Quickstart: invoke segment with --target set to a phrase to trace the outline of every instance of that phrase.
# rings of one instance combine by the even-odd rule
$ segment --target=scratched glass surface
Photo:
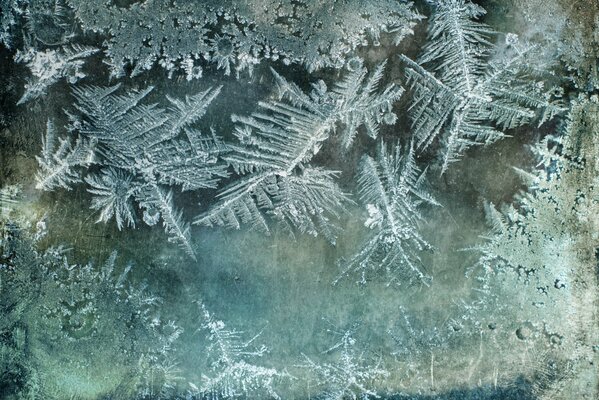
[[[598,262],[599,244],[599,4],[593,0],[376,0],[0,0],[0,399],[16,399],[428,399],[596,399],[599,394]]]

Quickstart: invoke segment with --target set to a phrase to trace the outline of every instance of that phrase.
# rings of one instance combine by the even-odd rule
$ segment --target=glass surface
[[[594,0],[405,1],[401,0],[0,0],[0,399],[597,399],[599,350],[599,191],[599,4]]]

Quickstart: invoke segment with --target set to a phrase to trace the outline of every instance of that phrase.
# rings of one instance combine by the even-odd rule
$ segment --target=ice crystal
[[[426,284],[430,279],[420,266],[418,252],[431,247],[419,233],[418,225],[422,218],[419,209],[423,204],[439,205],[423,186],[426,171],[422,172],[416,163],[412,145],[404,152],[398,143],[389,152],[385,143],[381,142],[375,159],[367,155],[363,156],[360,163],[358,180],[360,199],[366,206],[369,216],[364,224],[374,232],[358,253],[347,262],[341,262],[342,272],[334,283],[351,274],[358,273],[360,277],[359,283],[366,284],[368,273],[380,270],[386,271],[388,284],[394,283],[398,284],[416,279]]]
[[[487,300],[492,313],[510,307],[510,318],[520,324],[518,338],[524,340],[533,335],[549,338],[551,345],[569,346],[569,355],[578,347],[575,338],[570,335],[588,322],[582,313],[576,310],[577,293],[584,293],[587,284],[580,280],[581,274],[594,270],[596,264],[595,249],[587,244],[595,242],[599,222],[596,217],[599,194],[597,190],[597,173],[599,169],[599,149],[596,144],[599,124],[596,104],[585,100],[573,105],[563,136],[547,136],[535,149],[539,157],[541,170],[532,173],[519,171],[530,185],[529,191],[521,195],[515,205],[503,207],[501,212],[492,205],[487,206],[487,214],[494,233],[480,249],[482,253],[481,262],[488,274],[484,281],[489,294]],[[504,298],[510,298],[510,304],[501,303]]]
[[[79,167],[86,167],[95,162],[94,149],[96,140],[83,138],[76,138],[74,145],[70,138],[56,138],[54,125],[52,121],[48,119],[46,132],[42,145],[42,151],[41,155],[36,157],[40,168],[36,177],[36,189],[51,190],[60,187],[68,190],[72,184],[80,181]]]
[[[354,334],[355,327],[344,332],[334,332],[341,336],[340,341],[323,353],[330,354],[337,354],[337,358],[334,362],[326,363],[317,363],[304,354],[305,361],[301,366],[307,369],[316,376],[317,385],[323,389],[317,398],[322,400],[363,399],[380,398],[372,386],[375,381],[389,377],[389,373],[378,364],[367,364],[364,355],[356,350]]]
[[[47,46],[55,46],[64,45],[71,41],[75,35],[74,32],[76,25],[71,12],[64,0],[29,0],[24,15],[24,43],[30,42],[32,45]]]
[[[89,192],[95,195],[92,201],[92,209],[101,210],[98,221],[107,222],[114,216],[119,230],[125,225],[135,227],[134,212],[132,205],[132,199],[135,189],[132,183],[133,176],[122,170],[110,167],[102,170],[100,175],[92,175],[85,178],[90,187]]]
[[[136,380],[136,399],[169,399],[174,397],[177,392],[177,383],[181,381],[180,370],[176,359],[173,354],[179,338],[183,331],[174,321],[162,321],[158,318],[154,317],[151,322],[152,329],[156,336],[156,343],[152,343],[153,347],[142,354],[137,364],[139,374]]]
[[[189,72],[191,66],[200,67],[204,58],[229,75],[233,69],[238,74],[245,69],[251,73],[253,66],[263,59],[276,60],[281,59],[286,63],[302,63],[312,70],[324,67],[341,67],[356,48],[371,42],[377,44],[381,33],[390,33],[397,44],[412,32],[412,28],[421,17],[409,1],[387,0],[368,2],[360,0],[346,0],[326,3],[301,0],[275,0],[242,2],[230,0],[223,1],[181,2],[174,6],[169,0],[149,0],[133,3],[125,7],[96,0],[67,0],[84,30],[103,33],[107,36],[106,49],[113,75],[122,76],[127,66],[132,66],[132,75],[148,70],[157,63],[170,71],[182,67]]]
[[[131,206],[133,200],[142,208],[146,224],[154,225],[161,219],[170,241],[178,243],[194,258],[189,232],[189,226],[173,203],[173,192],[165,187],[177,185],[186,190],[215,187],[219,178],[228,176],[225,165],[219,162],[218,156],[226,149],[220,139],[213,134],[209,138],[192,127],[205,113],[208,106],[221,90],[211,88],[183,100],[167,97],[172,106],[167,109],[158,108],[156,104],[147,105],[139,103],[153,88],[137,91],[133,90],[123,95],[115,94],[120,85],[110,87],[83,86],[74,88],[77,112],[71,112],[69,130],[78,135],[74,146],[66,139],[60,139],[59,147],[54,154],[54,127],[49,123],[42,155],[38,157],[41,169],[38,179],[38,188],[49,190],[58,187],[68,188],[72,184],[80,181],[77,167],[86,167],[93,163],[104,167],[99,175],[92,173],[86,179],[94,199],[91,207],[100,211],[99,221],[107,221],[114,216],[119,230],[124,225],[135,226],[135,216]]]
[[[544,88],[543,83],[535,80],[528,66],[527,57],[532,57],[534,47],[513,40],[505,54],[491,58],[494,48],[490,40],[493,33],[490,27],[476,20],[486,13],[484,9],[466,0],[440,0],[432,2],[435,8],[429,27],[429,39],[417,63],[402,55],[402,59],[406,65],[406,74],[413,93],[412,109],[413,131],[418,149],[424,149],[438,137],[443,145],[442,171],[446,170],[449,163],[456,160],[470,146],[478,144],[489,144],[505,136],[504,131],[531,122],[535,117],[536,109],[542,109],[544,114],[539,123],[543,122],[562,110],[559,105],[552,103],[552,90]]]
[[[10,49],[16,49],[29,46],[37,47],[66,45],[74,35],[74,22],[70,13],[63,0],[0,0],[0,42]]]
[[[138,187],[135,196],[140,206],[144,211],[143,219],[145,223],[151,226],[158,222],[161,217],[165,231],[169,237],[168,242],[179,244],[191,257],[195,259],[195,253],[192,246],[190,234],[190,226],[184,219],[181,211],[176,209],[173,203],[172,196],[172,191],[167,191],[158,185],[157,181],[152,176],[146,175],[144,177],[145,182]]]
[[[29,0],[0,0],[0,43],[2,43],[8,48],[12,48],[14,39],[13,37],[14,31],[17,27],[21,19],[25,14]]]
[[[27,370],[41,378],[45,385],[36,388],[35,398],[52,397],[51,393],[60,389],[64,393],[65,387],[55,380],[57,376],[68,376],[70,368],[75,368],[77,377],[90,380],[97,379],[99,370],[110,364],[125,372],[115,386],[119,386],[114,395],[120,398],[135,398],[138,391],[146,392],[148,374],[152,373],[152,386],[156,392],[160,387],[172,385],[165,374],[158,374],[173,356],[173,348],[181,330],[173,321],[162,321],[157,315],[160,299],[147,291],[145,287],[134,284],[130,277],[131,265],[118,265],[115,251],[100,266],[92,263],[74,264],[70,263],[63,248],[39,249],[32,233],[6,221],[0,221],[0,233],[3,238],[5,232],[11,236],[11,246],[16,254],[10,259],[14,269],[9,275],[0,269],[1,284],[9,286],[11,290],[0,290],[0,310],[3,316],[0,322],[0,330],[5,334],[19,327],[28,333],[22,337],[22,345],[13,352],[22,353],[26,348],[37,349],[27,356]],[[61,359],[61,371],[54,369],[56,359]],[[72,393],[78,393],[80,387],[66,389]],[[18,363],[9,362],[13,368],[19,368]],[[4,231],[10,225],[10,232]]]
[[[200,329],[206,332],[209,345],[206,351],[210,361],[210,373],[202,376],[203,381],[200,387],[192,385],[192,394],[196,395],[200,394],[205,398],[216,400],[221,399],[228,399],[241,397],[248,398],[261,394],[265,394],[272,398],[280,399],[273,387],[275,381],[287,377],[287,373],[270,368],[254,364],[253,359],[261,357],[269,350],[263,345],[256,348],[252,345],[260,334],[246,341],[242,336],[243,332],[228,329],[223,321],[217,320],[207,309],[204,304],[199,303],[203,321]]]
[[[40,51],[30,48],[25,52],[17,51],[15,57],[15,61],[25,63],[31,72],[34,79],[25,85],[25,92],[17,104],[22,104],[26,102],[39,97],[46,93],[47,88],[61,79],[66,78],[69,83],[73,84],[86,76],[81,69],[84,63],[84,58],[96,53],[98,49],[87,46],[73,45],[71,46],[64,46],[58,49],[48,49],[44,51]]]
[[[0,218],[7,219],[14,205],[18,203],[17,197],[21,189],[17,186],[6,186],[1,188],[0,189]]]
[[[308,94],[273,71],[277,83],[280,101],[259,102],[263,112],[256,112],[251,117],[233,116],[233,121],[238,123],[235,131],[241,145],[231,146],[232,152],[223,157],[241,177],[218,194],[219,201],[204,214],[196,219],[195,223],[211,226],[216,225],[238,228],[243,224],[249,224],[252,228],[269,233],[270,227],[265,215],[269,213],[291,232],[295,229],[302,233],[322,234],[334,243],[336,235],[329,219],[337,216],[349,199],[335,182],[338,172],[311,165],[310,162],[330,136],[338,131],[348,147],[358,127],[365,126],[369,135],[376,137],[380,124],[392,123],[395,118],[388,118],[393,102],[401,96],[402,88],[390,85],[380,93],[376,90],[385,65],[380,65],[370,77],[366,80],[367,70],[361,66],[349,74],[329,91],[323,81],[313,84],[313,90]]]
[[[172,121],[170,129],[172,134],[174,135],[178,134],[180,130],[193,124],[200,120],[204,115],[206,113],[207,107],[220,93],[220,88],[216,90],[211,88],[192,96],[186,96],[185,101],[183,101],[166,95],[168,100],[173,106],[169,109]]]
[[[330,101],[336,101],[344,104],[339,111],[339,120],[343,125],[341,136],[342,145],[345,151],[351,146],[356,135],[359,127],[363,126],[370,137],[376,139],[378,135],[380,125],[394,125],[397,118],[392,109],[393,104],[401,97],[404,91],[402,87],[392,84],[388,85],[380,94],[378,88],[385,68],[386,62],[379,64],[365,82],[367,71],[360,63],[340,82],[333,88]],[[294,88],[287,88],[288,92]]]
[[[119,88],[115,86],[111,88],[79,88],[74,91],[79,102],[77,107],[83,114],[83,120],[72,116],[72,125],[83,135],[96,138],[102,149],[104,163],[126,172],[137,180],[126,179],[134,186],[121,194],[133,196],[144,210],[144,221],[151,225],[161,216],[166,231],[170,236],[170,240],[180,244],[189,254],[193,255],[189,235],[189,226],[183,220],[180,212],[174,208],[171,191],[166,191],[161,185],[179,184],[185,190],[210,187],[214,187],[219,177],[226,176],[225,167],[218,164],[216,155],[222,150],[217,138],[207,139],[188,127],[204,116],[207,107],[218,94],[220,89],[209,89],[196,95],[188,97],[183,101],[169,97],[172,107],[165,112],[155,107],[137,104],[152,88],[138,93],[133,92],[126,96],[117,96],[112,93]],[[125,214],[118,218],[129,220],[128,207],[121,207]],[[184,130],[184,139],[179,136]],[[114,185],[124,185],[116,181]]]
[[[235,44],[232,37],[222,36],[216,33],[215,37],[209,40],[209,45],[210,53],[209,60],[212,62],[217,64],[217,69],[223,69],[225,75],[230,75],[231,67],[235,62]]]
[[[430,315],[411,314],[405,307],[400,306],[398,312],[398,319],[391,330],[389,329],[388,334],[394,342],[394,346],[396,349],[392,354],[399,360],[412,360],[429,354],[433,351],[441,351],[449,347],[448,341],[451,334],[456,332],[450,324],[436,325],[431,327]]]

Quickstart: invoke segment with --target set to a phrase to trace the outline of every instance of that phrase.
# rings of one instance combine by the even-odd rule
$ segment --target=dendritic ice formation
[[[58,397],[91,397],[99,391],[110,392],[117,398],[133,398],[139,393],[161,393],[166,399],[177,378],[172,361],[174,345],[182,330],[172,321],[160,319],[160,299],[131,279],[132,264],[119,265],[115,251],[100,265],[93,263],[73,264],[67,259],[68,250],[62,247],[52,247],[42,250],[40,244],[46,234],[44,221],[40,220],[35,227],[27,226],[12,212],[0,217],[0,314],[0,332],[2,333],[0,367],[3,385],[10,380],[25,380],[26,384],[18,390],[19,398],[47,398],[58,392]],[[94,386],[60,384],[70,380],[94,381],[98,369],[107,364],[112,365],[114,373],[105,383]],[[113,387],[110,378],[118,381],[118,390]]]
[[[84,31],[101,33],[107,36],[105,44],[113,76],[123,76],[127,67],[136,75],[158,64],[168,70],[183,69],[189,79],[201,76],[202,64],[213,63],[227,75],[234,70],[238,74],[243,71],[251,73],[254,66],[264,60],[281,60],[285,63],[302,63],[310,71],[325,67],[342,67],[356,48],[371,43],[378,43],[380,33],[389,33],[397,43],[412,33],[412,28],[421,18],[410,1],[386,0],[377,1],[347,0],[328,2],[298,0],[237,1],[233,0],[185,1],[177,2],[175,8],[169,0],[148,0],[140,2],[107,3],[100,0],[67,0]]]
[[[143,103],[153,88],[121,90],[122,82],[112,86],[74,85],[75,108],[67,112],[69,136],[60,138],[49,120],[39,161],[38,189],[67,188],[84,181],[93,195],[92,206],[104,223],[114,218],[119,229],[135,226],[138,220],[135,204],[149,226],[162,222],[169,238],[194,258],[190,224],[175,204],[176,190],[218,189],[214,201],[204,206],[192,223],[204,226],[246,227],[269,234],[276,226],[292,236],[298,233],[323,236],[334,245],[340,233],[336,221],[353,202],[350,191],[338,183],[340,172],[315,161],[323,146],[340,145],[339,154],[348,154],[359,131],[376,140],[382,125],[394,126],[398,120],[395,109],[405,90],[395,82],[382,87],[386,61],[368,70],[365,61],[353,53],[370,35],[377,40],[382,31],[400,41],[420,18],[409,2],[363,2],[347,0],[328,5],[299,1],[270,1],[257,6],[251,2],[199,3],[185,2],[169,8],[170,2],[151,0],[108,4],[70,0],[47,5],[45,14],[42,0],[9,5],[15,20],[4,27],[6,32],[19,25],[18,15],[26,19],[25,28],[34,32],[44,14],[54,15],[54,33],[61,38],[50,49],[41,32],[28,51],[19,50],[15,59],[28,63],[34,79],[28,85],[20,103],[43,96],[48,86],[65,77],[71,84],[84,77],[82,59],[101,53],[110,66],[112,78],[128,79],[127,67],[133,76],[157,63],[171,71],[178,62],[196,71],[198,58],[210,61],[226,71],[249,69],[261,59],[307,64],[308,69],[345,66],[347,71],[329,87],[319,79],[308,93],[272,69],[278,99],[258,102],[259,109],[248,116],[232,115],[236,143],[226,143],[214,134],[199,133],[199,121],[222,88],[210,88],[182,99],[165,96],[169,106]],[[519,42],[517,35],[507,34],[503,46],[490,43],[496,32],[478,20],[486,10],[466,0],[432,0],[432,13],[428,26],[428,40],[417,62],[401,54],[405,77],[410,89],[413,146],[402,156],[399,147],[388,153],[383,143],[376,158],[363,155],[357,180],[359,194],[370,216],[365,225],[375,233],[343,267],[339,279],[351,273],[361,274],[360,283],[366,283],[368,271],[386,272],[389,284],[415,279],[426,284],[430,279],[419,262],[419,252],[430,247],[419,232],[420,205],[437,203],[423,188],[424,177],[414,155],[438,140],[443,145],[442,172],[471,145],[492,143],[510,130],[537,119],[542,123],[562,111],[558,90],[546,87],[528,62],[535,53],[534,46]],[[106,35],[103,49],[75,44],[73,33],[64,26],[69,19],[82,24],[83,31]],[[308,16],[315,16],[314,33],[300,29]],[[347,18],[327,29],[321,19]],[[305,52],[309,48],[330,58],[324,61]],[[347,17],[360,5],[359,23]],[[321,12],[328,7],[343,11],[340,15]],[[309,45],[326,38],[328,44]]]
[[[0,5],[0,43],[10,49],[18,48],[25,42],[32,45],[55,46],[66,44],[69,38],[73,36],[72,27],[68,20],[68,12],[63,1],[59,0],[1,0]]]
[[[165,109],[140,103],[153,87],[141,91],[131,90],[124,94],[117,94],[120,84],[108,87],[86,86],[74,88],[76,103],[74,112],[69,112],[69,131],[77,137],[73,145],[70,138],[59,138],[56,144],[54,123],[48,122],[42,154],[38,159],[41,168],[37,178],[38,189],[51,190],[58,187],[68,189],[73,184],[81,181],[80,173],[91,165],[101,166],[100,172],[86,175],[85,181],[90,187],[89,191],[93,194],[92,207],[100,212],[99,221],[109,221],[114,215],[118,228],[136,225],[132,203],[136,202],[143,211],[143,221],[150,226],[162,221],[169,240],[182,246],[190,256],[194,256],[188,225],[174,205],[171,186],[179,186],[183,191],[215,187],[219,179],[228,176],[225,164],[219,162],[219,155],[227,149],[219,137],[204,135],[192,127],[205,113],[208,106],[219,93],[220,88],[209,88],[184,100],[167,97],[172,106]]]
[[[425,284],[431,279],[421,268],[418,252],[431,247],[419,233],[418,224],[422,219],[419,208],[422,204],[440,205],[424,188],[426,171],[421,171],[416,163],[413,146],[409,146],[406,151],[398,144],[387,150],[387,144],[381,141],[375,159],[365,154],[359,165],[358,188],[361,202],[366,206],[369,217],[364,224],[374,232],[362,247],[349,261],[340,263],[342,271],[334,284],[347,275],[356,274],[360,276],[359,283],[366,284],[369,272],[385,271],[388,284],[400,284],[416,280]]]
[[[240,178],[219,192],[217,202],[195,220],[197,224],[212,226],[216,225],[238,228],[244,223],[257,230],[268,233],[271,229],[265,214],[271,214],[277,222],[293,235],[293,230],[314,235],[321,234],[334,244],[336,238],[336,229],[332,222],[350,201],[349,196],[334,182],[339,172],[309,164],[325,143],[334,133],[340,136],[345,148],[349,147],[359,127],[364,126],[370,137],[376,137],[381,124],[393,124],[396,118],[392,111],[393,104],[401,96],[403,89],[392,84],[379,93],[378,88],[385,65],[379,65],[367,79],[367,69],[359,65],[329,90],[323,80],[313,84],[311,93],[306,94],[297,86],[273,71],[277,86],[279,101],[259,102],[262,111],[249,117],[233,116],[233,121],[239,123],[234,130],[240,144],[230,146],[231,152],[223,156]]]
[[[381,32],[392,33],[399,42],[420,18],[409,2],[362,3],[348,0],[329,5],[346,17],[360,4],[359,23],[348,19],[330,29],[318,24],[319,33],[297,42],[306,32],[297,25],[307,17],[337,18],[336,14],[316,13],[329,6],[314,2],[269,2],[259,5],[235,2],[219,4],[185,2],[169,8],[167,2],[155,0],[118,4],[70,0],[53,4],[56,27],[71,19],[81,22],[84,31],[108,35],[102,52],[114,78],[127,79],[126,68],[134,75],[158,63],[170,70],[179,62],[197,72],[199,57],[215,63],[220,70],[247,69],[261,58],[307,64],[308,69],[345,65],[347,71],[330,88],[320,79],[308,93],[273,70],[278,99],[258,102],[259,110],[248,116],[232,115],[237,143],[224,143],[218,136],[199,133],[199,121],[221,89],[212,87],[181,100],[167,95],[168,107],[143,102],[152,89],[120,91],[121,82],[111,86],[74,86],[75,110],[67,111],[69,136],[58,138],[50,120],[43,146],[37,187],[42,189],[67,188],[83,180],[88,186],[101,222],[115,219],[118,229],[137,225],[136,204],[148,226],[162,222],[170,241],[177,243],[195,258],[188,221],[174,204],[175,186],[184,191],[218,188],[216,196],[192,222],[205,226],[246,227],[269,234],[275,225],[290,234],[321,235],[334,245],[340,233],[335,222],[352,202],[351,193],[338,183],[339,172],[313,161],[324,146],[340,145],[339,153],[348,154],[359,131],[376,140],[382,125],[394,126],[398,120],[395,108],[405,89],[393,82],[382,87],[386,61],[368,71],[363,60],[352,53],[370,35],[377,39]],[[414,149],[423,150],[437,139],[444,144],[442,170],[473,144],[488,144],[504,136],[503,132],[538,119],[543,123],[563,109],[554,97],[558,91],[547,89],[527,62],[534,54],[534,46],[520,43],[516,35],[507,34],[505,46],[491,44],[495,31],[477,20],[486,12],[479,6],[464,0],[441,0],[432,2],[428,41],[417,63],[402,54],[405,78],[411,89],[410,104]],[[364,155],[358,176],[359,193],[371,215],[366,225],[376,233],[343,268],[340,277],[358,271],[364,284],[367,271],[386,271],[390,283],[406,280],[430,281],[418,260],[420,251],[429,247],[418,231],[420,204],[436,202],[421,188],[423,181],[411,147],[407,155],[387,154],[383,144],[376,160]],[[62,39],[49,49],[39,44],[17,53],[17,60],[28,63],[34,79],[19,102],[23,103],[43,95],[48,86],[65,77],[71,84],[84,77],[82,60],[101,51],[94,47],[77,45],[67,29],[55,29]],[[15,16],[26,15],[29,30],[40,24],[31,22],[42,15],[42,4],[32,0],[13,10]],[[318,62],[304,50],[314,49],[332,59]],[[310,41],[326,39],[321,29],[330,33],[332,42],[310,47]],[[91,172],[81,179],[82,171]]]
[[[457,160],[466,149],[474,145],[488,145],[505,136],[504,131],[529,123],[537,118],[536,110],[542,110],[539,125],[550,119],[563,109],[555,100],[555,89],[544,85],[542,81],[536,79],[527,59],[534,56],[534,45],[520,43],[517,35],[507,33],[505,48],[500,56],[494,55],[497,48],[490,41],[495,32],[488,26],[476,20],[486,13],[482,7],[465,0],[440,0],[432,2],[434,9],[428,28],[428,40],[417,63],[404,55],[400,56],[406,67],[405,73],[412,92],[411,109],[412,131],[418,149],[425,149],[435,140],[439,140],[442,146],[442,171],[446,170],[451,162]]]
[[[12,205],[13,207],[17,202],[16,198],[21,189],[17,186],[8,186],[0,188],[0,218],[7,219],[12,209]]]
[[[593,34],[578,42],[586,50],[570,49],[559,37],[554,66],[527,32],[501,34],[490,27],[502,26],[477,3],[465,0],[143,0],[0,0],[0,70],[11,72],[0,80],[1,100],[17,118],[0,131],[0,158],[8,155],[16,167],[0,165],[0,177],[19,182],[28,197],[26,222],[12,220],[18,190],[9,186],[0,190],[0,395],[6,382],[22,391],[20,398],[248,399],[277,398],[349,399],[435,397],[452,384],[498,386],[530,372],[528,365],[513,368],[520,350],[557,355],[555,366],[587,365],[596,359],[596,298],[599,166],[596,50],[586,51],[599,31],[599,17],[587,17],[585,24]],[[54,232],[41,215],[74,208],[88,197],[91,217],[122,230],[162,224],[169,242],[176,243],[194,260],[180,259],[160,246],[147,250],[147,233],[114,236],[111,228],[102,236],[86,235],[91,218],[70,212]],[[537,141],[538,170],[518,170],[529,190],[513,198],[514,186],[494,173],[508,170],[519,144]],[[348,325],[360,319],[368,330],[361,341],[355,327],[335,333],[338,340],[328,351],[311,329],[325,309]],[[115,254],[123,248],[152,263],[148,269],[119,264]],[[473,149],[522,132],[523,136],[495,152],[475,154]],[[73,254],[56,244],[74,223],[80,224]],[[221,321],[199,302],[200,329],[188,299],[201,297],[214,304]],[[223,321],[252,332],[266,318],[273,330],[247,336]],[[477,237],[485,229],[483,207],[493,228],[486,238]],[[484,201],[491,196],[514,204],[497,207]],[[164,304],[145,287],[146,282],[161,291]],[[467,163],[443,176],[468,151]],[[464,377],[450,371],[455,365],[468,367]],[[75,192],[39,196],[37,190]],[[25,150],[11,144],[20,140],[32,142]],[[502,378],[495,362],[509,363]],[[511,15],[491,0],[490,10]],[[426,174],[439,169],[430,186]],[[239,235],[225,229],[247,229]]]
[[[339,341],[323,353],[335,356],[335,360],[325,363],[317,363],[304,354],[305,361],[299,366],[306,369],[313,375],[317,388],[322,391],[315,397],[323,400],[364,399],[380,398],[373,386],[389,377],[389,372],[382,367],[379,362],[368,363],[365,356],[356,347],[355,331],[358,326],[354,326],[343,332],[331,332],[340,337]]]
[[[275,382],[291,378],[287,372],[254,364],[253,360],[263,356],[269,351],[265,345],[254,347],[253,343],[261,334],[255,336],[248,340],[243,339],[242,332],[228,329],[223,321],[215,319],[203,303],[199,303],[202,316],[202,324],[200,330],[206,332],[207,340],[209,344],[205,353],[210,361],[210,372],[202,375],[203,381],[200,386],[191,383],[190,395],[198,398],[214,400],[240,398],[269,398],[280,399],[273,386]]]
[[[47,88],[63,78],[67,79],[68,83],[73,84],[87,75],[82,70],[85,58],[98,52],[98,49],[88,46],[72,45],[70,46],[63,46],[57,49],[48,49],[44,51],[40,51],[30,48],[25,52],[17,51],[15,57],[15,61],[21,63],[25,63],[31,72],[33,79],[25,85],[25,92],[17,104],[21,104],[46,94]]]
[[[519,340],[543,339],[548,348],[561,350],[570,360],[587,359],[592,352],[593,340],[589,335],[593,330],[597,284],[590,279],[596,270],[597,232],[599,232],[597,178],[599,170],[599,149],[597,140],[599,133],[599,109],[596,96],[591,100],[584,96],[574,101],[562,134],[545,137],[534,149],[538,156],[540,169],[534,172],[519,171],[531,188],[513,205],[504,207],[499,211],[491,204],[486,210],[495,231],[481,248],[484,273],[481,277],[484,293],[479,305],[485,318],[514,331]],[[510,320],[499,320],[501,315],[510,315]]]
[[[66,138],[56,137],[56,129],[52,121],[48,120],[46,127],[46,132],[42,142],[42,152],[37,158],[39,169],[36,179],[36,188],[46,190],[52,190],[59,187],[67,189],[72,185],[80,181],[79,175],[75,169],[78,167],[86,167],[93,163],[94,159],[94,153],[92,144],[87,140],[79,138],[73,143],[69,137]]]

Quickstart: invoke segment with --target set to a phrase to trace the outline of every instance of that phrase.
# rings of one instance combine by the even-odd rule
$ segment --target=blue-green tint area
[[[202,1],[136,0],[0,0],[0,400],[214,400],[235,399],[592,400],[599,396],[599,259],[599,6],[595,1],[537,0],[338,0],[252,0]]]

